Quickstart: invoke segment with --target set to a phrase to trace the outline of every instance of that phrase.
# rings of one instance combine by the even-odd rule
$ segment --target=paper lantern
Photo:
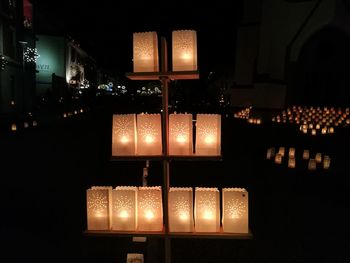
[[[279,149],[278,153],[283,157],[285,156],[285,147],[279,147]]]
[[[159,72],[158,53],[158,41],[156,32],[146,32],[142,33],[133,33],[133,60],[134,72]]]
[[[111,225],[111,199],[112,187],[106,186],[94,186],[87,190],[87,220],[88,230],[109,230]]]
[[[162,142],[161,119],[161,114],[137,114],[137,155],[162,155]]]
[[[270,148],[267,150],[266,159],[272,159],[270,158],[274,157],[275,153],[275,148]]]
[[[327,155],[324,156],[323,164],[323,168],[325,169],[329,169],[330,165],[330,161],[331,161],[329,156]]]
[[[219,190],[216,188],[206,188],[196,187],[195,190],[195,232],[219,232],[220,228],[220,208],[219,210],[220,199]]]
[[[279,153],[278,152],[275,156],[275,163],[277,164],[281,164],[282,162],[282,155]]]
[[[312,135],[316,135],[316,129],[312,129],[311,132]]]
[[[192,30],[181,30],[177,31],[172,31],[172,53],[173,71],[193,71],[197,70],[197,42],[196,31]]]
[[[295,156],[295,148],[289,148],[289,155],[288,153],[289,157],[294,158]]]
[[[303,152],[303,156],[302,156],[304,160],[308,160],[310,158],[310,154],[309,150],[304,150]]]
[[[317,163],[321,163],[322,161],[322,154],[320,153],[316,153],[315,158],[315,159]]]
[[[192,138],[192,114],[170,114],[169,117],[169,155],[190,155],[193,153]]]
[[[112,190],[112,230],[129,231],[135,231],[137,228],[137,187],[119,186]]]
[[[112,156],[135,155],[136,153],[136,114],[126,114],[124,115],[113,115],[112,143]]]
[[[245,189],[241,188],[222,188],[222,224],[224,232],[239,233],[249,233],[248,222],[248,193]]]
[[[195,151],[196,155],[208,155],[217,156],[221,154],[221,115],[213,114],[197,114],[196,129],[196,149]]]
[[[289,157],[288,162],[288,167],[291,168],[295,168],[296,164],[296,161],[294,157]]]
[[[314,159],[309,159],[308,165],[308,169],[311,170],[316,170],[316,160]]]
[[[137,208],[138,218],[138,230],[143,231],[162,231],[163,227],[163,218],[162,197],[161,186],[157,186],[153,187],[138,187],[138,203]]]
[[[193,192],[192,188],[176,188],[172,187],[169,191],[169,228],[170,232],[192,232],[194,227],[193,216]]]

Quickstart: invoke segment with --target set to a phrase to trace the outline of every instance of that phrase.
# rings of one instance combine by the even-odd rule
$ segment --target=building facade
[[[29,0],[1,0],[0,3],[0,92],[0,109],[1,117],[13,119],[32,111],[34,106],[35,96],[35,61],[38,55],[36,51],[33,18],[33,3]]]

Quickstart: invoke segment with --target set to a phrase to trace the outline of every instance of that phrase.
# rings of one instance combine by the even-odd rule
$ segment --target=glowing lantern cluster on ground
[[[250,112],[252,109],[251,105],[250,107],[245,108],[238,112],[234,113],[234,118],[242,119],[246,119],[248,120],[250,116]]]
[[[323,169],[329,169],[330,165],[330,158],[328,155],[324,155],[323,160],[322,157],[323,154],[319,152],[315,153],[315,154],[314,158],[310,158],[310,151],[306,149],[303,150],[301,156],[300,154],[300,158],[296,153],[296,149],[292,147],[290,147],[288,153],[287,164],[288,168],[295,168],[298,159],[302,162],[306,163],[306,166],[308,170],[316,170],[317,166],[317,164],[323,164]],[[282,164],[284,156],[286,149],[285,147],[279,147],[277,153],[275,153],[275,147],[271,147],[267,149],[266,155],[266,159],[268,160],[272,160],[277,164]]]
[[[282,123],[286,123],[299,125],[300,131],[305,134],[309,134],[313,136],[321,134],[323,135],[327,134],[331,134],[335,132],[335,128],[340,127],[347,127],[350,123],[350,108],[344,108],[346,109],[331,107],[311,107],[293,106],[292,108],[288,108],[272,118],[272,122]]]

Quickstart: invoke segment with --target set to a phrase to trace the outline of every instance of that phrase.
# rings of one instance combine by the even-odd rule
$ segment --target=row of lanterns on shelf
[[[308,129],[311,135],[324,134],[334,133],[334,127],[343,126],[348,126],[350,123],[350,118],[349,116],[350,112],[349,108],[342,109],[340,108],[336,109],[333,107],[330,108],[326,107],[320,108],[322,107],[313,108],[315,107],[309,107],[293,106],[292,108],[288,108],[281,112],[283,113],[272,118],[272,122],[282,123],[294,123],[300,125],[300,131],[306,134],[308,133]]]
[[[112,156],[158,155],[162,155],[162,141],[161,114],[125,114],[121,115],[113,115],[112,144]],[[216,156],[220,155],[221,149],[221,115],[215,114],[196,114],[195,137],[195,155],[203,156]],[[192,114],[169,114],[169,155],[184,156],[193,155],[193,125]]]
[[[178,30],[172,32],[172,61],[173,71],[193,71],[197,70],[197,40],[196,31],[192,30]],[[134,72],[159,72],[158,39],[156,32],[142,32],[133,34],[133,60]]]
[[[94,186],[87,190],[87,216],[88,230],[140,231],[163,231],[163,217],[162,190],[160,186],[146,187],[119,186],[113,189],[111,186]],[[218,188],[208,188],[196,187],[194,193],[194,205],[193,202],[193,189],[190,187],[182,188],[171,187],[169,191],[169,232],[220,232],[220,192]],[[236,233],[248,233],[248,192],[242,188],[222,188],[222,214],[221,223],[223,232]]]
[[[322,153],[316,153],[314,158],[310,158],[310,151],[308,150],[303,150],[302,159],[304,160],[308,160],[308,169],[311,170],[316,170],[317,164],[318,164],[322,163],[324,169],[329,169],[330,167],[330,163],[331,159],[328,155],[324,155],[323,159],[323,163],[322,161]],[[270,160],[274,158],[274,162],[277,164],[281,164],[282,160],[285,155],[285,147],[279,147],[279,149],[277,153],[275,153],[275,148],[272,147],[267,149],[266,159]],[[295,148],[290,147],[288,153],[288,168],[295,168],[296,166]]]

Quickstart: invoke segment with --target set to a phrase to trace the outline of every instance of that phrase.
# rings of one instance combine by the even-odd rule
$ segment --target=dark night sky
[[[228,68],[232,68],[234,64],[236,27],[242,9],[240,0],[225,4],[218,1],[207,4],[198,5],[184,1],[180,2],[130,1],[108,1],[104,0],[94,1],[72,1],[62,0],[55,5],[50,1],[37,0],[37,13],[36,28],[39,33],[48,33],[69,36],[78,41],[83,49],[93,56],[101,67],[113,70],[122,74],[132,69],[132,32],[157,31],[158,37],[166,36],[169,43],[172,30],[181,29],[192,29],[197,30],[198,46],[199,68],[203,72]]]

